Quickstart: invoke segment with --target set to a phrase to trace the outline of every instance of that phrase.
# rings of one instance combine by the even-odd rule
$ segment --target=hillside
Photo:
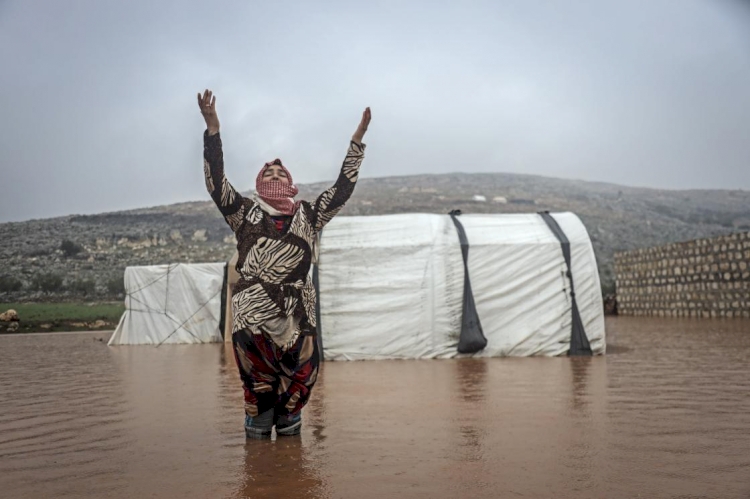
[[[341,215],[369,215],[411,212],[445,213],[458,208],[465,213],[509,213],[549,211],[572,211],[579,215],[590,234],[598,260],[603,289],[608,293],[613,289],[612,259],[615,251],[712,236],[750,228],[750,191],[695,190],[683,191],[658,190],[515,174],[445,174],[363,179]],[[57,300],[75,298],[97,300],[122,296],[122,270],[129,265],[216,261],[227,259],[233,252],[233,236],[210,200],[118,212],[0,224],[0,301]],[[309,200],[329,184],[300,185],[301,196]],[[473,201],[475,195],[485,196],[487,202]]]

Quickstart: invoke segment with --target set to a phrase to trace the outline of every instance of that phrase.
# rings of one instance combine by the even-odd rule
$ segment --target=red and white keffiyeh
[[[283,215],[294,215],[300,203],[293,199],[299,192],[298,188],[294,185],[291,174],[282,163],[279,158],[265,164],[261,169],[256,179],[256,190],[257,194],[263,201]],[[277,165],[286,173],[289,183],[287,184],[277,181],[263,181],[263,175],[267,168],[273,165]]]

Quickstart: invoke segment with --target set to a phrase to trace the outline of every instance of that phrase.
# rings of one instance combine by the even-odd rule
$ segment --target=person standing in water
[[[309,271],[317,250],[317,234],[342,208],[353,192],[366,147],[362,141],[371,119],[371,110],[367,107],[352,138],[336,183],[311,202],[295,200],[298,191],[289,172],[279,158],[263,165],[256,178],[256,190],[251,199],[241,196],[228,181],[224,173],[223,156],[215,98],[209,89],[202,94],[198,93],[198,103],[207,128],[204,134],[204,169],[206,188],[237,238],[239,280],[232,290],[233,348],[244,389],[245,405],[245,429],[247,438],[269,438],[275,425],[277,435],[298,435],[301,429],[301,414],[317,378],[319,361],[315,313],[316,295]]]

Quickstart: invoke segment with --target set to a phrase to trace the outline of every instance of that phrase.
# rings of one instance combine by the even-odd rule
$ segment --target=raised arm
[[[202,94],[198,93],[198,103],[207,127],[204,133],[204,171],[206,188],[232,230],[236,231],[242,223],[245,212],[244,199],[227,180],[224,171],[222,144],[219,132],[220,126],[215,106],[216,98],[211,91],[207,90]]]
[[[358,177],[360,167],[363,160],[366,146],[362,141],[371,120],[371,112],[369,106],[363,113],[361,121],[352,138],[339,175],[334,185],[322,193],[313,204],[315,230],[320,231],[344,206],[353,193]]]

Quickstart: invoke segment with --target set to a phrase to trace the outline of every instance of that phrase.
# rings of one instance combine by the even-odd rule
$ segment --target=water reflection
[[[582,418],[587,420],[585,410],[588,403],[589,395],[587,391],[589,372],[592,362],[598,360],[591,357],[582,356],[578,357],[568,357],[572,382],[571,385],[572,398],[571,396],[571,409],[579,414]]]
[[[486,386],[488,367],[488,359],[480,358],[467,358],[454,360],[455,378],[458,382],[456,388],[456,392],[460,395],[464,402],[471,403],[481,403],[485,398],[486,391],[489,387]]]
[[[245,445],[243,480],[242,486],[237,497],[246,498],[267,498],[290,497],[304,499],[321,498],[320,488],[321,482],[317,477],[308,462],[305,447],[300,437],[282,437],[273,441],[267,440],[248,440]]]
[[[464,461],[474,462],[481,461],[483,455],[482,444],[485,434],[485,427],[481,424],[487,420],[480,416],[486,409],[484,403],[487,391],[491,389],[487,384],[488,360],[480,358],[467,358],[450,361],[455,371],[454,377],[455,383],[453,388],[454,396],[462,400],[451,406],[460,410],[452,415],[452,419],[458,426],[458,434],[460,438],[457,447],[460,451],[457,457]],[[469,412],[465,410],[467,406],[471,408]]]
[[[595,487],[595,443],[596,433],[594,411],[591,406],[592,394],[591,379],[594,366],[602,363],[605,359],[593,357],[577,356],[563,359],[568,365],[570,374],[568,387],[570,394],[568,416],[564,419],[565,423],[560,429],[565,432],[564,461],[568,474],[567,479],[574,491],[583,491]]]

